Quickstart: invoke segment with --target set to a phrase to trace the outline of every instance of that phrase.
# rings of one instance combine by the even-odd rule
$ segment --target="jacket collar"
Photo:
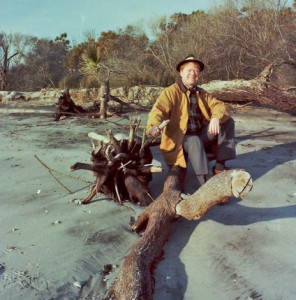
[[[179,87],[182,92],[185,93],[189,91],[192,92],[198,92],[198,87],[196,86],[190,89],[187,88],[183,83],[181,77],[178,77],[176,81],[176,83]]]

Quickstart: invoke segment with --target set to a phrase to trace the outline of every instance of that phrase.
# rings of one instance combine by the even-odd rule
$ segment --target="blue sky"
[[[135,25],[139,23],[148,24],[159,17],[165,15],[169,16],[176,12],[189,13],[196,10],[207,10],[224,1],[214,0],[0,0],[0,30],[9,33],[19,33],[33,35],[42,38],[49,38],[53,39],[62,33],[66,32],[71,41],[81,42],[84,38],[85,32],[92,30],[98,35],[103,31],[122,29],[129,25]],[[287,0],[290,5],[294,0]]]
[[[9,33],[21,32],[20,33],[33,35],[39,37],[54,38],[64,32],[68,33],[68,38],[79,40],[83,38],[86,31],[93,30],[98,34],[103,31],[116,30],[120,28],[124,28],[128,25],[134,25],[140,22],[147,24],[157,18],[157,16],[170,15],[176,12],[190,13],[195,10],[207,10],[212,4],[220,1],[198,0],[104,0],[0,0],[0,30]]]

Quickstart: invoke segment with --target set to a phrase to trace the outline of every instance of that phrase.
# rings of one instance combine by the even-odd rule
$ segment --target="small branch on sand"
[[[92,183],[92,182],[84,180],[80,178],[75,177],[70,175],[65,174],[58,171],[54,170],[49,167],[36,155],[34,155],[34,156],[40,164],[44,166],[48,171],[53,178],[65,189],[71,194],[74,192],[72,191],[63,184],[53,173],[55,173],[65,177],[69,177],[69,178],[73,179],[86,183]]]

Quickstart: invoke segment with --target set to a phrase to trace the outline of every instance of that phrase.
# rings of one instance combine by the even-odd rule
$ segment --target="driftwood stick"
[[[141,143],[141,146],[140,151],[144,148],[146,137],[146,127],[145,129],[144,127],[143,132]]]
[[[141,169],[140,167],[140,171],[143,173],[159,173],[163,171],[163,168],[160,166],[148,165],[144,165]]]
[[[89,204],[90,202],[93,198],[100,190],[102,186],[106,180],[107,178],[107,174],[103,174],[99,176],[99,177],[95,183],[91,188],[91,192],[90,193],[87,197],[87,198],[82,201],[83,204]]]
[[[56,171],[55,171],[50,168],[42,161],[41,160],[41,159],[36,156],[38,155],[34,155],[34,156],[37,160],[39,162],[46,168],[51,176],[64,188],[71,194],[73,193],[70,189],[65,186],[53,173],[54,172],[58,172]]]
[[[115,176],[114,179],[114,184],[115,190],[117,197],[119,203],[122,203],[122,201],[118,188],[118,183],[117,176]]]
[[[74,192],[72,191],[68,188],[54,175],[50,169],[49,172],[56,181],[65,189],[71,194]]]
[[[124,153],[120,153],[118,154],[114,157],[109,156],[109,158],[108,165],[112,165],[116,162],[121,160],[127,157],[128,156]]]
[[[76,162],[78,163],[76,163],[70,167],[70,171],[72,172],[78,170],[82,170],[80,169],[91,171],[98,172],[103,170],[107,167],[107,163],[105,162],[95,164],[91,165],[91,164]]]
[[[107,136],[109,140],[109,144],[113,146],[114,150],[116,155],[120,153],[121,151],[120,142],[114,138],[114,136],[112,130],[107,130]]]
[[[149,136],[151,137],[149,137],[144,141],[142,141],[141,148],[140,147],[140,152],[144,150],[144,149],[150,145],[152,145],[155,141],[156,140],[158,139],[155,137]],[[166,120],[164,121],[157,127],[161,130],[163,130],[165,126],[169,123],[169,120]]]
[[[92,183],[91,181],[85,180],[81,178],[77,177],[67,174],[60,172],[49,167],[38,157],[36,156],[38,155],[34,155],[35,158],[46,168],[52,173],[53,172],[62,176],[70,178],[74,180],[79,181],[85,183]]]
[[[135,137],[136,131],[140,124],[140,118],[138,118],[134,117],[130,119],[130,128],[128,144],[128,151],[131,151],[133,146],[135,142]]]

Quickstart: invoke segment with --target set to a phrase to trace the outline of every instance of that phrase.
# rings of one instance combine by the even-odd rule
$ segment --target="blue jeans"
[[[208,125],[204,126],[201,130],[200,135],[185,135],[183,142],[183,148],[185,152],[186,156],[190,161],[196,175],[204,175],[209,174],[209,169],[207,156],[205,150],[205,145],[212,142],[216,140],[218,145],[217,160],[227,161],[236,157],[234,133],[235,126],[234,121],[231,117],[230,119],[221,125],[219,135],[213,135],[209,134],[208,129]]]

